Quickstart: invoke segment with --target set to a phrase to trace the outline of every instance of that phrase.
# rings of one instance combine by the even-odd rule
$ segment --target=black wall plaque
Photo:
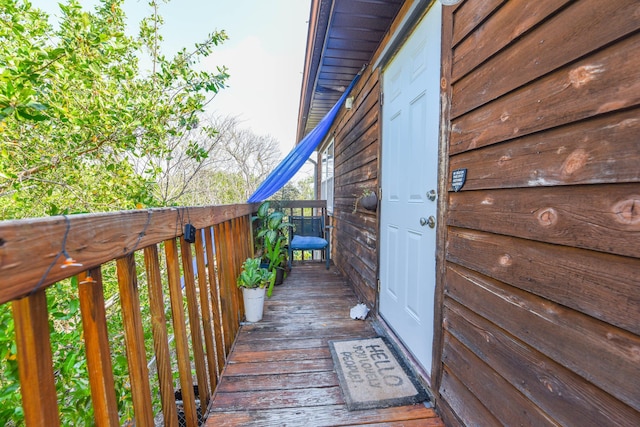
[[[452,172],[452,186],[455,192],[458,192],[463,186],[466,180],[466,177],[467,169],[465,168],[461,169],[457,169],[453,171]]]

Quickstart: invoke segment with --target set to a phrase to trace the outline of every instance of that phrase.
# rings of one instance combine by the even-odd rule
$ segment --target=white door
[[[438,151],[441,9],[438,1],[431,9],[383,72],[383,90],[382,185],[380,252],[380,314],[426,371],[431,372],[434,313],[436,231],[435,227]]]

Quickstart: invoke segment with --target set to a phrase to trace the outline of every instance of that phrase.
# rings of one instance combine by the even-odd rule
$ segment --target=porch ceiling
[[[307,133],[313,129],[335,103],[364,64],[368,63],[397,13],[405,0],[312,0],[304,72],[298,118],[297,140],[300,141]]]

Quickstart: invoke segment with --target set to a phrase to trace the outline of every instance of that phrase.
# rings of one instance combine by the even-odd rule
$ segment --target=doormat
[[[381,408],[419,403],[428,400],[428,395],[405,364],[385,338],[379,337],[368,339],[329,341],[329,345],[341,388],[349,410],[355,410]]]

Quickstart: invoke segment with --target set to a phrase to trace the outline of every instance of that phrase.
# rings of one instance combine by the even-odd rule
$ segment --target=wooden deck
[[[356,321],[349,318],[349,309],[358,302],[356,296],[334,266],[328,272],[321,263],[295,266],[285,283],[275,289],[273,297],[266,302],[264,319],[259,323],[243,325],[232,351],[213,400],[206,426],[342,426],[357,425],[412,426],[445,426],[433,410],[421,405],[349,412],[345,405],[328,347],[327,340],[377,336],[371,321]]]

